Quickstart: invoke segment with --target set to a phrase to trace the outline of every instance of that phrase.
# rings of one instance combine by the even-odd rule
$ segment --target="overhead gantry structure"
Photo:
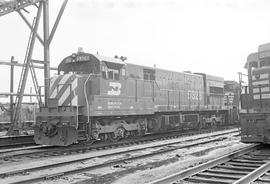
[[[18,87],[15,103],[13,103],[13,96],[11,101],[15,108],[11,108],[12,116],[11,126],[8,132],[8,136],[9,135],[17,134],[19,129],[19,123],[20,111],[25,89],[28,74],[30,70],[36,92],[38,95],[39,106],[48,106],[48,101],[50,85],[50,45],[55,33],[64,11],[68,0],[64,0],[54,23],[53,27],[50,32],[49,25],[49,0],[0,0],[0,17],[5,15],[16,11],[30,29],[31,31],[28,43],[20,80]],[[44,61],[37,61],[44,65],[44,102],[42,102],[41,94],[39,89],[42,86],[38,85],[33,63],[38,60],[33,60],[32,57],[33,52],[36,38],[37,38],[43,47],[43,55]],[[37,7],[37,11],[32,24],[27,20],[22,11],[29,12],[25,9],[31,6]],[[40,22],[41,14],[43,17],[43,39],[38,33],[38,27]]]

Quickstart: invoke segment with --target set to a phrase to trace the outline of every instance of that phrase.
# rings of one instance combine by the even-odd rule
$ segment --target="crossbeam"
[[[39,2],[44,1],[42,0],[11,0],[7,1],[3,0],[5,1],[0,1],[0,16],[6,15],[6,14],[14,12],[32,5],[34,5]]]
[[[13,63],[5,61],[0,60],[0,65],[14,66],[21,67],[25,66],[24,64],[20,63],[17,62],[19,61],[14,61]],[[35,68],[40,69],[44,69],[44,66],[34,65],[32,66]],[[38,63],[42,64],[44,62],[42,61],[36,60],[32,60],[33,63]],[[50,67],[50,70],[58,70],[57,67]]]
[[[5,92],[0,92],[0,98],[1,96],[4,97],[13,96],[17,96],[20,94],[15,93]],[[24,93],[23,96],[34,96],[32,97],[37,96],[38,96],[38,94],[26,93]],[[39,96],[43,96],[45,95],[41,95]]]

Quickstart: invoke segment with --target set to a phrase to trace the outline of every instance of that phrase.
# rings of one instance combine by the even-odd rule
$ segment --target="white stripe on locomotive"
[[[57,91],[55,90],[60,80],[62,79],[63,75],[59,75],[61,76],[56,76],[52,78],[50,82],[51,82],[50,87],[50,98],[54,98],[56,95]],[[53,79],[55,80],[52,80]]]
[[[72,106],[78,106],[78,96],[76,94],[74,94],[75,95],[74,98],[73,98],[71,103],[72,103]],[[75,93],[75,92],[74,92]]]
[[[264,99],[269,99],[270,98],[270,94],[261,94],[261,98]],[[255,100],[256,100],[260,99],[260,95],[255,95],[253,96]]]
[[[261,90],[261,92],[269,92],[270,91],[270,87],[262,87]],[[259,88],[254,88],[253,91],[253,93],[259,93],[259,91],[260,93]]]
[[[269,80],[265,80],[261,81],[258,81],[252,82],[252,85],[256,86],[259,85],[269,84]]]
[[[256,77],[256,75],[254,75],[252,76],[252,80],[254,80],[254,81],[259,79],[268,79],[269,75],[267,74],[260,74],[258,79]]]
[[[53,86],[55,82],[58,77],[59,76],[53,76],[50,81],[50,86],[52,89],[52,85]]]
[[[65,91],[61,96],[58,102],[58,105],[61,105],[59,106],[63,105],[63,104],[66,100],[67,98],[71,98],[72,93],[74,93],[74,96],[72,100],[71,99],[72,105],[77,105],[77,102],[74,100],[77,96],[76,91],[75,93],[78,83],[76,78],[73,82],[72,80],[71,87],[71,88],[70,90],[70,85],[67,84],[65,87],[66,89]],[[71,103],[67,104],[65,105],[71,105],[69,104]]]
[[[57,92],[59,92],[64,85],[62,84],[65,84],[67,80],[71,77],[71,74],[66,74],[68,75],[64,75],[63,77],[53,91],[50,97],[53,98],[55,98],[57,94]]]

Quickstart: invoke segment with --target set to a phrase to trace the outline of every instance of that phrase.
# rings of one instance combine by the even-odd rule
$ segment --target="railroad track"
[[[19,136],[6,136],[0,137],[0,150],[9,148],[13,148],[25,146],[31,146],[35,145],[35,143],[33,139],[33,135],[23,135]]]
[[[69,147],[63,147],[45,146],[37,145],[35,146],[15,149],[0,150],[0,162],[5,162],[16,159],[16,161],[27,158],[32,159],[37,158],[57,156],[66,155],[70,155],[78,153],[85,153],[90,152],[95,150],[99,150],[110,149],[120,147],[125,147],[136,144],[143,144],[156,141],[172,139],[187,136],[200,134],[207,133],[211,132],[211,130],[204,130],[200,131],[193,131],[179,134],[178,132],[167,134],[161,136],[159,135],[149,135],[135,139],[129,139],[114,143],[101,143],[97,142],[96,144],[87,145],[81,144],[77,145],[73,145]],[[217,132],[222,131],[222,129],[216,132],[221,135],[225,135],[228,132],[222,133]],[[228,131],[237,132],[237,129],[228,130]],[[204,136],[200,139],[206,138],[208,136]]]
[[[198,183],[205,183],[228,184],[246,184],[252,182],[261,182],[270,183],[269,175],[268,171],[270,171],[270,147],[266,146],[258,145],[252,145],[240,150],[221,157],[214,160],[180,172],[160,179],[148,184],[167,184]]]
[[[47,162],[43,164],[39,164],[38,166],[31,166],[23,165],[23,167],[16,167],[15,169],[7,170],[0,170],[0,177],[3,178],[0,182],[5,183],[25,183],[36,182],[48,179],[65,175],[72,174],[80,173],[84,171],[89,171],[100,168],[111,166],[113,165],[140,159],[143,159],[173,151],[180,149],[188,148],[204,144],[221,141],[227,138],[226,134],[229,132],[225,133],[222,133],[211,136],[211,138],[205,136],[203,141],[197,141],[204,138],[189,140],[191,142],[187,144],[188,141],[182,141],[184,140],[169,143],[159,144],[149,146],[139,147],[132,149],[119,150],[109,153],[104,154],[100,154],[96,153],[91,156],[84,154],[77,156],[72,159],[71,158],[67,159],[63,158],[62,161],[55,162],[48,164]],[[91,164],[86,166],[82,164],[74,166],[74,164],[82,163],[97,159],[106,160],[106,161],[101,163],[95,164]],[[153,151],[145,152],[139,154],[138,152],[148,150],[150,149],[154,149]],[[235,136],[239,133],[235,131]],[[232,134],[232,132],[229,133]]]

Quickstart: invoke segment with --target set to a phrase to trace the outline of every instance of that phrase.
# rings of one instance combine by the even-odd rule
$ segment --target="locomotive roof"
[[[78,70],[87,70],[88,67],[89,71],[92,67],[92,69],[95,68],[97,69],[100,62],[104,62],[108,64],[111,63],[117,64],[122,66],[126,64],[126,63],[119,58],[108,57],[81,52],[76,52],[78,53],[74,53],[69,56],[64,58],[58,66],[58,73],[61,71],[67,71],[71,70],[72,67],[76,67],[80,69]]]
[[[259,45],[258,50],[258,52],[249,54],[247,58],[247,61],[244,67],[244,68],[248,69],[250,67],[256,67],[256,69],[259,65],[259,62],[263,60],[269,60],[270,58],[270,43],[265,44]]]
[[[153,67],[141,65],[136,64],[128,62],[127,63],[122,60],[123,59],[118,58],[102,56],[97,54],[93,54],[81,52],[77,52],[79,53],[74,53],[71,55],[63,59],[59,66],[70,62],[74,62],[76,61],[76,57],[79,56],[87,56],[90,58],[82,61],[89,61],[92,59],[96,60],[100,62],[105,62],[114,63],[122,65],[133,65],[141,67],[148,69],[159,70],[163,71],[172,72],[182,73],[186,75],[196,76],[198,77],[202,77],[202,75],[198,73],[194,73],[181,71],[170,70]],[[215,78],[219,80],[225,80],[221,77],[214,76],[206,74],[205,75],[211,78]],[[74,59],[75,61],[73,61]]]
[[[255,53],[248,54],[250,55],[247,57],[247,61],[244,67],[247,69],[251,66],[256,67],[254,66],[258,65],[259,59],[259,55],[257,52]]]
[[[100,61],[102,61],[114,63],[125,65],[126,63],[119,58],[108,57],[99,55],[93,55]]]
[[[266,44],[259,45],[258,48],[258,52],[260,52],[269,51],[270,49],[270,43],[266,43]]]
[[[202,76],[198,74],[192,73],[181,71],[172,70],[164,69],[156,67],[152,67],[143,65],[136,64],[128,62],[125,64],[132,65],[133,65],[145,68],[145,69],[160,70],[160,71],[173,72],[181,73],[187,75],[195,76],[199,77],[203,77]]]
[[[74,62],[83,61],[88,61],[95,60],[95,59],[99,61],[109,62],[114,63],[125,65],[125,62],[123,61],[119,58],[107,57],[95,54],[86,53],[82,52],[77,52],[79,53],[74,53],[67,57],[63,59],[64,60],[60,63],[64,62],[65,64]]]
[[[152,67],[141,65],[136,64],[132,63],[126,63],[129,65],[133,65],[145,68],[146,69],[158,70],[162,71],[171,72],[181,73],[185,75],[195,76],[201,78],[202,78],[204,74],[207,80],[209,80],[218,82],[222,82],[222,83],[224,82],[224,78],[222,77],[211,75],[203,73],[193,73],[189,72],[181,71],[170,70],[164,69],[153,67]]]

